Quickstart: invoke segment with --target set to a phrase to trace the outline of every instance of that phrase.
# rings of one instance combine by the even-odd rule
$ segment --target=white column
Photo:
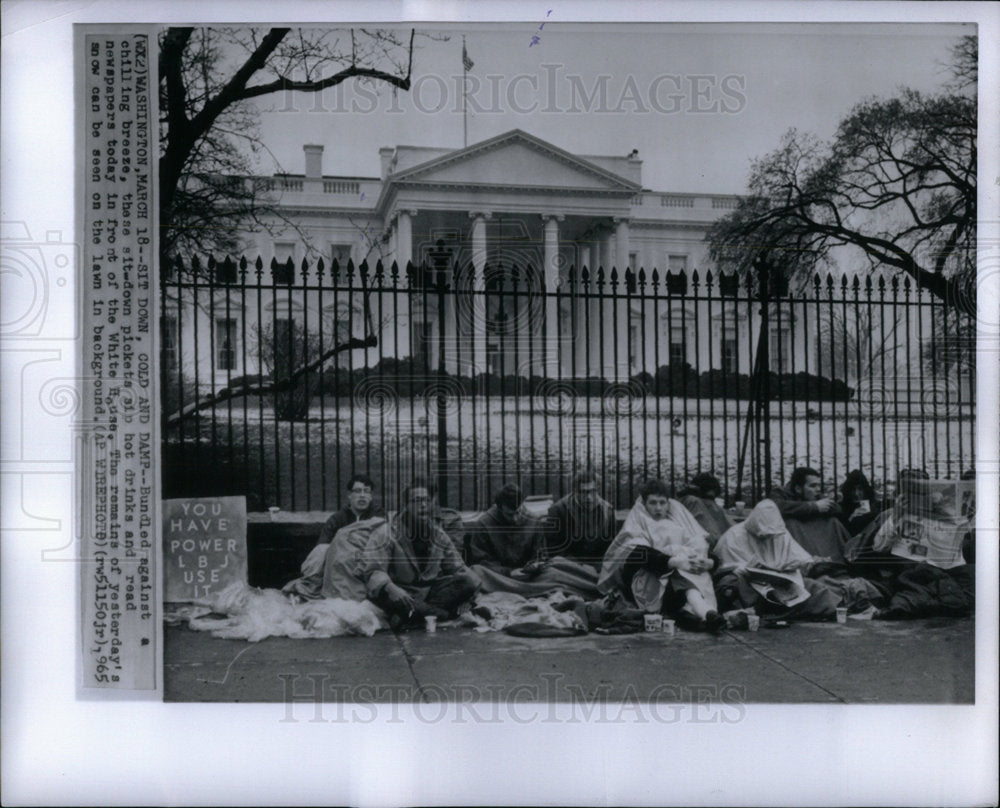
[[[625,271],[629,265],[630,235],[629,228],[629,219],[620,217],[615,217],[616,249],[616,254],[615,265],[619,272],[620,276],[623,280]]]
[[[630,246],[629,219],[622,217],[615,217],[615,264],[618,274],[617,296],[609,307],[612,318],[611,325],[615,325],[614,317],[617,317],[617,325],[608,354],[611,365],[610,374],[620,380],[627,380],[631,372],[629,364],[629,307],[626,298],[626,281],[625,274],[629,266],[629,252]]]
[[[398,211],[396,230],[396,259],[400,269],[401,275],[404,275],[407,262],[411,261],[413,248],[412,237],[412,218],[418,214],[416,210],[407,209]]]
[[[544,225],[544,287],[546,295],[544,339],[544,349],[539,353],[538,364],[539,374],[545,376],[554,376],[558,375],[559,349],[559,314],[556,300],[554,296],[559,282],[559,223],[565,219],[562,214],[541,214]]]
[[[468,216],[473,219],[472,238],[472,260],[474,272],[472,304],[470,308],[472,337],[472,351],[473,373],[486,372],[486,313],[484,292],[485,288],[484,271],[488,251],[486,221],[491,217],[491,213],[483,211],[471,211]]]
[[[397,253],[398,235],[398,228],[396,224],[396,219],[394,216],[388,223],[388,231],[389,240],[388,244],[390,259],[389,264],[386,268],[386,273],[388,276],[392,261],[398,261]]]

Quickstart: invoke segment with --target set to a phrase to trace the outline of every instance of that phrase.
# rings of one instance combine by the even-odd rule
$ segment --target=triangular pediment
[[[569,190],[596,190],[637,192],[640,188],[638,184],[519,130],[513,131],[412,167],[390,177],[390,181],[396,181],[477,186],[520,187],[551,187]]]

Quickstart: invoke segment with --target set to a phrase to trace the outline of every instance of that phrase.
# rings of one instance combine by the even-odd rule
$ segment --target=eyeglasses
[[[366,486],[362,487],[355,487],[349,490],[349,493],[358,494],[372,494],[373,489]]]

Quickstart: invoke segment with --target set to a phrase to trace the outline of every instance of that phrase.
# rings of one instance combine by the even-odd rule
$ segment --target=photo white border
[[[736,725],[589,724],[383,724],[280,723],[285,705],[81,701],[75,698],[77,607],[74,563],[39,564],[38,537],[13,531],[2,538],[2,804],[435,804],[516,803],[607,804],[990,804],[997,796],[997,542],[979,542],[975,707],[748,706],[746,721]],[[560,21],[634,21],[916,22],[975,21],[980,25],[980,200],[981,240],[999,244],[1000,136],[997,125],[1000,7],[993,3],[666,3],[412,3],[278,2],[42,2],[3,4],[2,218],[73,234],[74,198],[69,178],[75,176],[72,25],[81,22],[311,22],[341,19],[379,22],[537,20],[551,7]],[[995,347],[979,351],[977,413],[979,469],[997,480],[998,379]],[[997,486],[992,486],[977,508],[987,534],[997,536]],[[979,290],[979,305],[995,322],[998,303],[997,276]],[[16,395],[18,380],[4,377],[1,396]]]

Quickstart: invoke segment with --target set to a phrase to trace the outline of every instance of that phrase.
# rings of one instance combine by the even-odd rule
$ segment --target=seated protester
[[[708,541],[710,550],[719,539],[733,524],[724,510],[715,500],[721,496],[721,486],[717,478],[708,473],[699,473],[692,478],[689,485],[679,493],[679,501],[693,516],[708,535]]]
[[[877,611],[873,618],[892,620],[937,616],[966,616],[973,611],[975,599],[974,565],[969,562],[969,549],[966,544],[970,528],[968,509],[962,514],[963,504],[945,500],[940,490],[935,491],[924,473],[909,471],[901,473],[894,506],[872,537],[869,557],[881,560],[881,574],[887,577],[892,593],[886,608]]]
[[[596,476],[591,472],[581,472],[574,476],[571,486],[571,493],[554,503],[549,510],[545,525],[541,530],[547,556],[559,555],[595,568],[599,567],[616,531],[615,509],[598,494]]]
[[[718,631],[725,627],[725,620],[719,615],[711,577],[708,572],[715,563],[708,557],[707,533],[680,502],[669,498],[666,486],[661,480],[645,482],[640,489],[640,496],[626,518],[622,528],[606,554],[599,579],[599,588],[608,593],[617,590],[640,609],[676,616],[681,624],[691,628]]]
[[[723,608],[753,608],[760,614],[782,619],[824,620],[834,618],[840,598],[823,585],[803,576],[815,559],[795,541],[786,529],[777,505],[767,498],[756,505],[746,520],[727,531],[716,544],[715,553],[719,561],[716,584]],[[784,577],[768,578],[767,571],[779,573]]]
[[[317,544],[302,563],[299,577],[284,585],[282,591],[295,601],[320,599],[326,597],[344,597],[348,599],[364,600],[364,592],[361,586],[359,596],[353,597],[338,591],[344,587],[337,586],[332,594],[328,586],[324,588],[324,578],[328,555],[335,536],[343,528],[383,517],[383,510],[374,504],[373,496],[374,482],[365,474],[355,474],[348,480],[346,502],[344,506],[329,517],[320,530]],[[366,543],[368,536],[364,529],[347,542],[347,546],[336,548],[333,554],[345,562]],[[352,594],[357,594],[359,589],[356,582],[352,583],[342,582]],[[370,530],[373,525],[368,524],[362,527]]]
[[[859,469],[850,472],[840,488],[841,497],[839,519],[851,536],[855,536],[861,532],[876,519],[881,509],[875,495],[874,489],[865,476]]]
[[[330,542],[316,545],[301,566],[300,577],[286,584],[282,590],[295,602],[331,598],[359,601],[365,600],[367,592],[361,573],[361,561],[372,532],[387,521],[381,516],[376,516],[352,523],[338,530]]]
[[[845,563],[844,548],[851,536],[838,518],[841,510],[831,498],[820,498],[822,485],[819,473],[811,468],[795,468],[786,487],[774,489],[768,497],[778,508],[787,530],[800,547],[815,557],[837,563]]]
[[[416,480],[404,490],[401,510],[397,516],[373,532],[364,550],[359,570],[370,600],[389,614],[392,628],[404,628],[421,624],[425,616],[433,615],[443,619],[454,617],[459,606],[473,597],[480,584],[478,577],[465,566],[452,541],[433,517],[434,488],[425,481]]]
[[[520,509],[524,498],[520,489],[514,484],[506,484],[495,495],[493,505],[467,528],[465,538],[466,560],[469,565],[480,565],[506,576],[526,565],[542,560],[544,556],[544,545],[541,537],[527,521]]]
[[[347,483],[347,496],[345,505],[339,510],[333,513],[321,528],[317,544],[329,544],[339,529],[356,522],[384,515],[383,510],[375,505],[373,496],[374,484],[370,478],[363,474],[354,474]]]
[[[899,472],[896,485],[896,497],[894,501],[887,501],[882,509],[871,522],[851,539],[845,548],[845,557],[852,572],[877,580],[885,579],[898,573],[903,560],[891,554],[887,545],[875,550],[875,539],[894,512],[899,515],[906,511],[907,491],[920,485],[921,481],[930,480],[927,472],[921,469],[906,468]]]

